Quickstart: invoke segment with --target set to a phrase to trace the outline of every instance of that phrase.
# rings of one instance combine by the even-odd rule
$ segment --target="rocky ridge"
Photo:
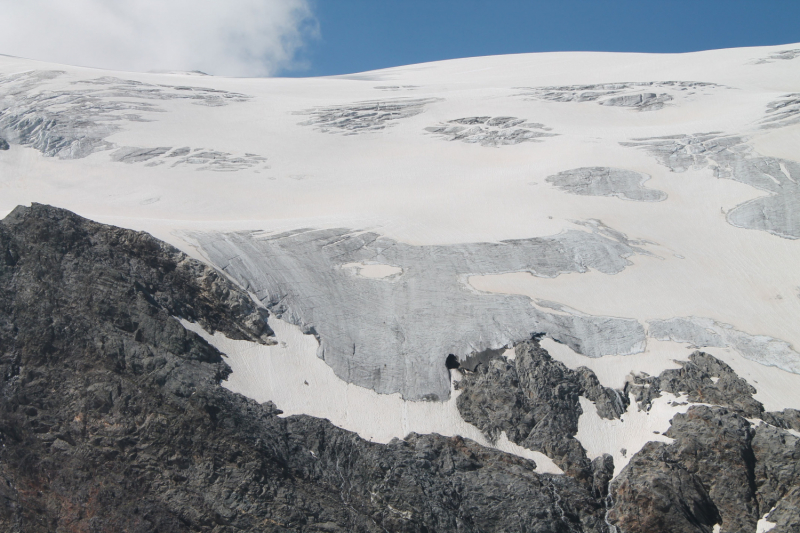
[[[370,443],[323,420],[302,416],[279,418],[280,411],[270,403],[260,405],[219,385],[230,371],[219,352],[172,317],[181,317],[233,338],[272,343],[262,309],[216,272],[145,234],[97,224],[58,209],[36,204],[16,210],[0,224],[0,368],[3,378],[0,397],[0,530],[12,532],[59,531],[214,531],[604,531],[603,507],[584,485],[568,477],[536,474],[534,462],[486,448],[461,438],[414,434],[386,445]]]
[[[204,531],[394,531],[669,532],[753,531],[759,518],[768,515],[776,533],[800,531],[800,440],[790,432],[800,420],[798,411],[767,413],[752,397],[753,389],[722,362],[698,351],[680,368],[657,376],[635,375],[624,392],[606,388],[585,368],[573,370],[552,359],[535,338],[517,345],[512,360],[493,350],[465,360],[457,407],[492,439],[504,431],[511,441],[545,452],[566,468],[567,475],[538,474],[532,461],[490,449],[463,438],[413,434],[386,444],[371,443],[324,420],[303,416],[284,417],[273,403],[258,404],[219,385],[230,372],[222,354],[180,324],[175,316],[198,323],[208,331],[260,343],[274,342],[265,321],[266,311],[217,272],[148,235],[94,223],[63,210],[36,204],[15,209],[0,225],[0,527],[5,531]],[[601,417],[617,418],[629,407],[628,396],[645,408],[661,392],[684,392],[691,402],[704,402],[675,417],[667,434],[672,443],[647,443],[613,481],[613,460],[608,455],[589,461],[575,434],[582,395],[594,402]]]

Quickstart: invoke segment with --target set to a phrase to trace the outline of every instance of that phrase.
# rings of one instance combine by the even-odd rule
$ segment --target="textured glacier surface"
[[[800,343],[800,256],[798,218],[800,122],[798,45],[681,54],[528,54],[453,60],[336,77],[296,79],[239,79],[169,73],[120,73],[0,57],[0,212],[34,201],[53,204],[103,222],[146,231],[222,268],[295,328],[267,354],[214,338],[235,366],[229,386],[260,401],[273,400],[288,412],[313,414],[373,438],[387,439],[414,430],[479,437],[452,409],[454,394],[444,360],[452,353],[470,367],[534,332],[545,332],[548,350],[571,367],[590,366],[604,385],[622,389],[631,372],[658,374],[699,346],[726,362],[758,389],[757,398],[772,410],[800,406],[796,353]],[[622,423],[596,419],[586,404],[582,423],[598,430],[583,442],[593,453],[631,451],[647,439],[632,415]]]
[[[644,187],[643,183],[651,178],[650,176],[630,170],[604,167],[584,167],[565,171],[547,177],[546,181],[567,192],[574,194],[593,196],[613,196],[630,200],[650,202],[664,200],[667,196],[665,192]]]
[[[727,219],[734,226],[765,231],[785,238],[800,239],[800,163],[795,161],[758,156],[741,136],[728,136],[715,132],[701,134],[681,135],[647,139],[638,139],[622,145],[644,148],[673,172],[683,172],[689,169],[697,170],[711,167],[715,177],[735,180],[770,193],[736,206],[727,213]]]
[[[404,398],[442,400],[449,398],[450,386],[445,361],[449,353],[463,359],[475,352],[500,348],[529,338],[533,333],[545,333],[589,357],[638,353],[645,347],[645,328],[635,319],[587,315],[546,301],[534,306],[527,297],[484,294],[470,289],[464,281],[465,275],[525,271],[547,278],[570,272],[585,272],[590,268],[612,276],[630,264],[627,258],[648,251],[596,220],[583,223],[587,230],[577,229],[549,237],[490,243],[430,246],[412,246],[368,232],[345,230],[311,230],[272,235],[252,233],[196,233],[192,235],[209,259],[285,320],[319,336],[321,356],[343,380],[384,393],[400,392]],[[374,279],[356,275],[347,267],[353,263],[391,265],[403,270],[401,275]]]

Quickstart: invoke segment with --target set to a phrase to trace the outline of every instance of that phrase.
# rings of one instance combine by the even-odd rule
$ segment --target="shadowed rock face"
[[[0,224],[0,528],[9,533],[62,531],[199,532],[280,532],[569,531],[604,532],[603,505],[586,486],[569,477],[535,474],[535,463],[480,446],[466,439],[415,435],[385,445],[370,443],[323,420],[302,416],[283,418],[272,403],[259,405],[218,385],[230,372],[220,353],[172,317],[177,315],[234,338],[271,343],[263,314],[248,297],[212,270],[145,234],[97,224],[58,209],[37,205],[16,210]]]
[[[464,376],[456,385],[461,392],[457,399],[458,409],[464,419],[479,428],[489,439],[496,440],[504,431],[510,441],[526,448],[544,453],[568,474],[584,480],[593,478],[593,467],[580,443],[574,438],[578,430],[578,419],[582,412],[578,397],[583,396],[596,403],[599,415],[605,418],[619,418],[627,407],[627,399],[612,389],[602,387],[592,371],[584,367],[574,371],[554,359],[534,339],[515,346],[515,359],[509,361],[499,355],[487,363],[479,365],[474,371],[465,371]],[[613,459],[610,470],[613,474]]]
[[[755,427],[740,414],[726,408],[695,406],[685,414],[676,414],[666,435],[676,440],[670,444],[650,442],[636,455],[611,484],[611,494],[614,504],[608,519],[623,532],[667,531],[698,532],[711,532],[715,524],[719,524],[721,532],[755,531],[757,520],[769,513],[768,520],[778,524],[772,531],[780,533],[797,531],[800,526],[800,467],[800,440],[784,431],[765,424]]]
[[[713,169],[715,177],[732,179],[770,193],[739,205],[727,213],[727,221],[734,226],[765,231],[784,238],[800,239],[800,164],[794,161],[776,158],[757,156],[740,136],[723,136],[719,131],[700,134],[668,136],[656,138],[638,139],[620,144],[645,149],[674,172],[683,172],[689,169],[701,170],[709,166]]]
[[[697,406],[674,418],[668,434],[675,442],[646,445],[614,481],[611,456],[600,456],[587,466],[580,455],[572,475],[537,475],[534,462],[483,447],[463,438],[413,434],[385,445],[368,442],[327,422],[307,416],[279,417],[280,411],[270,402],[260,405],[219,386],[230,371],[220,352],[180,325],[175,316],[197,322],[207,330],[255,342],[272,343],[264,311],[214,271],[147,235],[91,222],[62,210],[36,204],[16,210],[0,224],[0,530],[15,533],[60,531],[201,532],[501,532],[505,531],[601,533],[709,532],[721,522],[721,532],[754,531],[755,521],[769,511],[776,533],[795,532],[800,526],[800,439],[777,427],[751,424],[737,408]],[[486,424],[487,433],[520,430],[538,418],[552,421],[540,425],[548,440],[570,440],[579,413],[578,395],[594,400],[602,417],[621,413],[615,392],[600,386],[591,371],[566,369],[531,340],[518,346],[512,365],[490,353],[463,382],[463,393]],[[738,387],[733,371],[710,356],[695,356],[682,370],[659,376],[662,389],[667,381],[674,390],[698,389],[705,401],[713,401],[707,386],[740,395],[719,400],[745,409],[749,389]],[[792,426],[798,413],[764,413],[764,418]],[[706,384],[706,374],[721,376]]]
[[[521,271],[549,278],[568,272],[585,272],[590,268],[608,274],[620,273],[628,264],[627,256],[647,253],[638,243],[596,221],[583,223],[589,231],[571,230],[554,236],[501,242],[415,247],[370,233],[359,233],[348,230],[305,230],[267,237],[254,233],[214,233],[192,234],[211,262],[234,278],[282,318],[318,336],[321,356],[343,380],[384,393],[400,392],[405,398],[443,400],[450,396],[450,381],[445,361],[449,353],[462,360],[474,352],[498,348],[530,338],[532,333],[545,333],[587,356],[637,353],[644,348],[645,330],[637,320],[585,315],[556,304],[541,302],[536,307],[528,297],[478,293],[466,285],[466,276]],[[367,279],[342,266],[352,263],[388,264],[402,269],[402,274],[382,279]]]
[[[693,352],[688,362],[680,362],[682,368],[665,370],[657,377],[651,377],[644,374],[633,376],[633,380],[626,384],[625,395],[632,393],[640,407],[649,410],[652,400],[660,396],[662,391],[677,395],[686,394],[689,402],[696,403],[707,403],[731,408],[750,418],[760,418],[764,413],[763,405],[751,396],[756,393],[756,389],[738,376],[727,364],[708,354],[701,352]]]
[[[518,144],[524,142],[538,142],[541,138],[554,136],[557,134],[547,133],[550,129],[539,123],[531,123],[519,118],[503,116],[497,117],[482,116],[480,117],[467,117],[448,121],[437,126],[425,128],[425,130],[449,141],[458,141],[496,147],[506,145]]]
[[[573,194],[592,196],[614,196],[629,200],[651,202],[661,201],[667,198],[667,194],[662,191],[647,188],[643,186],[644,182],[650,179],[648,175],[630,170],[605,167],[582,167],[561,172],[546,178],[547,183],[551,183],[560,189]]]
[[[481,429],[491,439],[505,432],[511,442],[549,455],[567,474],[590,485],[596,498],[606,497],[607,523],[621,533],[680,532],[711,533],[717,524],[723,532],[755,531],[756,522],[774,508],[768,519],[778,524],[775,532],[796,532],[800,507],[800,439],[782,429],[800,424],[800,414],[793,409],[778,413],[764,413],[763,406],[751,396],[757,391],[723,362],[707,354],[695,351],[680,369],[668,369],[655,378],[637,374],[622,392],[602,387],[588,368],[570,369],[551,358],[535,339],[516,346],[513,361],[498,355],[467,372],[457,385],[461,392],[456,403],[463,418]],[[686,395],[690,403],[707,403],[713,406],[692,406],[686,414],[676,414],[666,435],[676,440],[670,444],[650,442],[637,452],[607,490],[614,470],[613,459],[606,454],[590,463],[581,444],[575,438],[581,413],[579,395],[593,401],[601,418],[619,418],[629,406],[622,400],[632,394],[641,409],[649,409],[651,400],[663,392]]]

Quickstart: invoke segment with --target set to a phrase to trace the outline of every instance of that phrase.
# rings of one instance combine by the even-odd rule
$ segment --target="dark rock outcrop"
[[[690,355],[689,361],[678,361],[682,368],[665,370],[656,378],[643,373],[633,376],[633,381],[626,384],[625,394],[632,393],[641,407],[648,409],[653,399],[661,396],[661,391],[677,395],[686,394],[690,403],[705,403],[728,407],[752,418],[759,418],[764,411],[763,405],[751,396],[756,393],[756,389],[736,374],[730,366],[716,358],[703,352],[696,351]]]
[[[5,139],[1,138],[0,139],[0,150],[9,150],[10,148],[9,144]]]
[[[756,520],[768,512],[776,533],[797,532],[800,526],[800,439],[780,427],[794,427],[797,411],[762,414],[776,424],[754,426],[744,417],[755,410],[750,393],[731,370],[709,356],[697,353],[682,369],[639,384],[644,402],[656,390],[685,392],[701,401],[725,403],[728,407],[697,406],[674,418],[668,434],[674,443],[648,443],[612,482],[614,463],[608,454],[589,461],[575,436],[582,395],[593,401],[602,417],[618,417],[627,407],[615,391],[602,387],[589,369],[571,370],[551,358],[534,339],[517,346],[513,362],[489,352],[460,383],[459,409],[491,437],[505,431],[511,440],[553,456],[570,475],[537,475],[534,463],[461,438],[413,434],[386,444],[370,443],[323,420],[305,416],[282,417],[273,403],[258,404],[219,385],[230,372],[221,353],[176,321],[178,316],[233,338],[272,343],[263,308],[214,271],[145,234],[94,223],[62,210],[36,204],[15,210],[0,226],[0,530],[12,532],[79,531],[144,533],[166,531],[231,533],[235,531],[369,532],[496,531],[559,532],[711,532],[716,523],[725,531],[754,531]]]
[[[522,446],[545,454],[567,473],[583,480],[592,480],[594,470],[582,446],[574,437],[578,429],[578,419],[582,412],[578,397],[583,396],[594,402],[601,418],[618,418],[627,408],[627,399],[614,390],[601,386],[594,373],[584,366],[575,371],[555,360],[540,346],[535,338],[515,346],[515,360],[495,357],[486,364],[476,366],[474,372],[466,372],[456,387],[462,391],[457,400],[459,411],[465,420],[481,429],[488,438],[496,440],[504,431],[510,441]]]
[[[785,409],[782,411],[765,413],[762,415],[762,419],[772,425],[784,429],[790,429],[800,432],[800,411],[793,409]]]
[[[234,338],[271,343],[262,312],[246,295],[205,266],[145,234],[97,224],[56,208],[37,205],[15,210],[0,226],[0,530],[12,532],[77,531],[204,531],[376,531],[534,531],[539,532],[606,531],[603,502],[592,495],[589,487],[567,476],[537,475],[534,462],[483,447],[465,439],[415,435],[385,445],[368,442],[325,421],[305,416],[279,418],[280,411],[270,403],[260,405],[219,386],[230,371],[219,352],[172,317],[182,317]],[[606,471],[600,464],[596,478],[601,485]]]
[[[635,456],[612,483],[610,491],[614,504],[608,519],[623,532],[675,531],[688,532],[711,532],[715,524],[719,524],[721,532],[755,531],[758,519],[770,512],[768,519],[777,524],[773,532],[796,532],[800,526],[800,440],[786,432],[766,424],[755,427],[739,413],[723,407],[694,406],[685,414],[676,414],[666,435],[676,440],[670,444],[650,442]]]

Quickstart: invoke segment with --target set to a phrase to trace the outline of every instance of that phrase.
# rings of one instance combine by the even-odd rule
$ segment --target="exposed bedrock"
[[[219,352],[172,317],[184,317],[233,338],[270,343],[262,313],[245,294],[209,268],[145,234],[97,224],[55,208],[35,205],[17,209],[0,224],[0,515],[0,530],[11,533],[63,531],[198,532],[401,532],[452,531],[605,532],[604,507],[587,486],[567,476],[536,474],[534,462],[483,447],[463,438],[413,434],[385,445],[370,443],[325,421],[306,416],[279,418],[280,411],[271,403],[259,404],[219,386],[230,370]],[[597,468],[599,484],[604,481],[602,464]]]
[[[653,442],[646,444],[611,484],[610,493],[614,504],[607,518],[624,533],[663,531],[711,533],[718,524],[722,533],[756,531],[756,522],[769,513],[768,519],[777,524],[773,532],[796,532],[800,526],[799,488],[800,480],[800,439],[784,431],[765,424],[754,426],[740,414],[724,407],[693,406],[684,414],[676,414],[666,435],[676,440],[670,444]]]
[[[800,239],[800,163],[790,160],[758,156],[741,136],[727,136],[717,132],[689,135],[679,135],[655,138],[638,139],[620,144],[645,149],[673,172],[683,172],[689,169],[698,170],[711,167],[716,177],[735,180],[770,193],[739,205],[727,212],[727,222],[738,227],[766,231],[783,238]]]
[[[585,367],[573,370],[554,360],[540,346],[536,338],[516,345],[514,360],[498,356],[476,367],[474,371],[465,371],[464,376],[456,385],[461,392],[457,399],[457,406],[463,419],[476,426],[492,441],[496,441],[504,431],[510,441],[532,450],[541,452],[551,458],[564,472],[581,480],[589,480],[600,489],[606,486],[609,479],[606,464],[611,458],[603,458],[596,466],[590,462],[580,442],[574,438],[578,430],[578,419],[582,413],[578,397],[583,396],[595,403],[599,415],[604,418],[618,418],[627,409],[627,398],[614,390],[601,386],[594,373]],[[613,460],[609,469],[613,476]],[[597,496],[605,496],[605,491]]]
[[[707,403],[731,408],[750,418],[760,417],[764,411],[763,405],[751,396],[756,393],[756,389],[738,376],[727,364],[708,354],[701,352],[694,352],[687,361],[678,361],[682,368],[665,370],[657,377],[651,377],[645,374],[637,374],[626,384],[625,393],[632,393],[641,408],[649,409],[653,399],[659,397],[662,391],[676,395],[686,394],[690,403]]]
[[[0,139],[0,150],[8,150],[10,149],[10,145],[9,144],[5,139],[1,138]]]
[[[651,202],[661,201],[667,198],[667,194],[662,191],[647,188],[642,185],[650,179],[649,175],[625,169],[605,167],[581,167],[564,171],[546,178],[547,182],[552,184],[560,189],[573,194],[592,196],[614,196],[629,200]]]
[[[645,348],[644,326],[632,319],[586,315],[554,303],[540,302],[534,306],[528,297],[480,293],[467,286],[466,276],[521,271],[545,277],[591,269],[610,275],[620,272],[629,264],[628,256],[649,253],[636,242],[596,221],[582,222],[586,230],[570,230],[554,236],[498,242],[431,246],[408,245],[373,233],[344,230],[302,230],[272,236],[255,233],[202,233],[192,234],[211,262],[231,276],[280,317],[319,337],[320,355],[341,379],[384,393],[400,392],[407,399],[445,400],[450,395],[450,381],[445,361],[449,353],[462,361],[472,353],[507,346],[530,338],[533,333],[544,333],[589,357],[637,353]],[[353,263],[390,265],[402,269],[401,275],[380,279],[363,277],[342,266]]]

